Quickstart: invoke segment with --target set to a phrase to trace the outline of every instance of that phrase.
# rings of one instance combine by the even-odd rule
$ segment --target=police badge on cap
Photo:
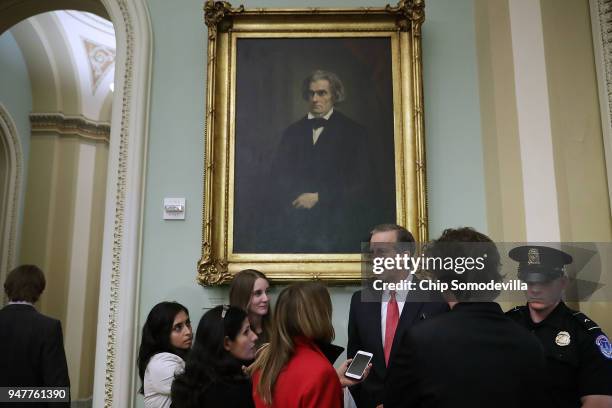
[[[510,258],[511,258],[519,263],[518,270],[518,276],[523,282],[534,283],[549,282],[564,275],[565,265],[571,264],[573,260],[572,256],[562,251],[553,248],[541,246],[521,246],[512,249],[509,253]]]

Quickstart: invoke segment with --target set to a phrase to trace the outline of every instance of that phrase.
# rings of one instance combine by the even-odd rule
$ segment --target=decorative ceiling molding
[[[92,93],[95,93],[98,86],[101,80],[107,72],[109,72],[114,65],[116,53],[114,49],[97,43],[91,40],[83,38],[83,44],[84,44],[88,60],[91,74],[91,81]]]
[[[111,127],[109,123],[92,121],[82,116],[69,116],[58,113],[30,113],[31,129],[32,133],[51,132],[61,135],[65,135],[73,137],[77,136],[84,139],[92,141],[101,141],[108,144],[110,139],[110,131]]]
[[[72,10],[62,10],[67,14],[80,23],[85,25],[91,28],[99,31],[107,35],[115,36],[114,29],[112,23],[108,20],[91,13],[74,11]]]

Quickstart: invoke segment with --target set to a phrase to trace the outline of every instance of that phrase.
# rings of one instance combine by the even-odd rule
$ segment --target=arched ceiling
[[[99,0],[2,0],[0,3],[0,34],[7,30],[21,21],[38,14],[56,10],[76,10],[89,12],[97,15],[105,19],[110,20],[107,11]]]
[[[114,77],[115,45],[115,37],[112,22],[93,14],[74,10],[48,12],[25,19],[10,29],[22,52],[27,65],[32,89],[33,111],[39,113],[51,113],[60,112],[66,115],[79,115],[95,121],[110,122],[110,109],[108,109],[108,98],[112,99],[110,87]]]

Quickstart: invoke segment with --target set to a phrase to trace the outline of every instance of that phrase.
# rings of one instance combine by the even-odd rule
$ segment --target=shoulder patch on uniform
[[[573,317],[577,320],[579,324],[583,327],[589,332],[597,333],[595,332],[600,331],[601,331],[601,328],[593,321],[587,317],[584,313],[580,312],[573,312]]]
[[[598,347],[600,351],[607,359],[611,359],[612,361],[612,345],[606,335],[602,334],[603,335],[600,335],[596,338],[595,343]]]

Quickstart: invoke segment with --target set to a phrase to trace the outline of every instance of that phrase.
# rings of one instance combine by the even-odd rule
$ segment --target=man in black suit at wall
[[[38,267],[31,265],[21,265],[10,272],[4,284],[5,291],[10,301],[0,312],[0,368],[0,387],[70,387],[69,379],[60,321],[40,314],[33,306],[44,290],[46,282],[43,273]],[[44,406],[44,404],[23,403],[27,406]],[[69,406],[69,403],[49,405],[47,406]]]
[[[493,302],[499,292],[494,290],[475,290],[457,285],[469,283],[478,284],[503,281],[500,271],[500,257],[495,245],[487,236],[469,228],[447,229],[426,252],[428,260],[443,259],[445,264],[432,262],[429,270],[434,276],[435,281],[449,285],[444,295],[452,311],[415,326],[407,331],[399,342],[397,352],[389,367],[384,390],[384,408],[462,408],[485,407],[510,408],[551,407],[543,350],[535,337],[506,316],[498,304]],[[451,286],[454,280],[457,286]]]
[[[440,302],[423,302],[415,299],[416,293],[405,291],[375,291],[368,288],[354,293],[351,300],[348,327],[348,336],[347,357],[352,358],[357,351],[361,350],[373,353],[372,368],[368,377],[360,384],[353,386],[350,390],[358,408],[373,408],[382,403],[384,382],[388,363],[393,360],[397,350],[397,341],[406,330],[413,325],[441,313],[448,311],[448,305]],[[380,224],[371,231],[370,246],[374,256],[393,257],[397,251],[405,252],[409,255],[415,253],[415,239],[409,231],[399,225],[391,224]],[[384,281],[391,282],[413,277],[408,270],[387,271]]]

